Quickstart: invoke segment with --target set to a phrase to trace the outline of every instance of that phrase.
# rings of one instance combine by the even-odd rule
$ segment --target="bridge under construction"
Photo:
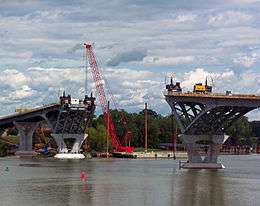
[[[57,156],[62,155],[70,154],[70,157],[74,156],[78,157],[80,155],[79,152],[81,145],[86,137],[85,130],[89,123],[95,110],[95,98],[91,96],[85,96],[84,100],[72,99],[70,95],[65,96],[65,91],[60,98],[60,102],[58,103],[51,104],[40,107],[11,115],[5,116],[0,118],[0,136],[4,133],[5,129],[10,127],[15,126],[18,131],[19,141],[19,148],[16,154],[22,156],[34,155],[34,152],[32,148],[32,137],[34,132],[38,126],[39,122],[46,121],[49,127],[52,131],[52,135],[54,138],[58,147],[58,152]],[[64,141],[67,137],[75,140],[73,145],[71,151],[69,151]]]
[[[172,78],[170,84],[166,85],[165,98],[167,102],[170,106],[179,128],[181,132],[179,136],[186,147],[188,155],[188,162],[182,165],[183,168],[223,168],[224,166],[218,162],[218,156],[221,145],[223,144],[228,137],[225,132],[232,124],[242,116],[251,111],[260,107],[260,96],[252,95],[248,95],[232,94],[229,90],[224,94],[212,93],[212,87],[207,85],[207,80],[205,85],[199,84],[195,84],[193,92],[183,92],[179,83],[173,84]],[[202,144],[208,145],[207,151],[201,155],[200,148]]]

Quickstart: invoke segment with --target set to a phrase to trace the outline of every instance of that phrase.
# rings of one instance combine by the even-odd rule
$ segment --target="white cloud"
[[[144,65],[158,65],[162,66],[167,65],[174,65],[183,64],[192,63],[195,59],[195,57],[193,56],[186,56],[168,57],[158,57],[148,56],[150,57],[145,57],[143,61]]]
[[[59,95],[63,89],[72,94],[73,97],[79,98],[83,98],[84,78],[84,73],[83,69],[63,69],[51,68],[47,69],[41,68],[30,68],[22,73],[14,70],[7,70],[2,73],[12,74],[20,83],[13,87],[2,88],[2,95],[0,99],[0,105],[4,105],[8,109],[5,111],[14,111],[15,107],[23,106],[32,107],[39,105],[58,101]],[[126,69],[115,69],[109,68],[103,70],[105,76],[109,83],[110,89],[116,98],[120,108],[124,108],[128,111],[138,111],[143,108],[144,102],[148,102],[151,108],[161,113],[166,114],[171,110],[165,101],[162,93],[165,86],[163,82],[164,76],[164,72],[160,73],[143,70],[142,71]],[[195,83],[204,82],[207,77],[209,85],[213,83],[215,92],[224,92],[231,89],[234,93],[251,93],[260,94],[260,72],[247,71],[237,74],[231,70],[227,69],[221,72],[212,72],[202,68],[197,68],[182,75],[178,74],[176,78],[181,84],[185,91],[192,90]],[[89,80],[89,84],[93,84],[89,90],[94,91],[94,86],[92,80]],[[107,99],[111,100],[108,94]],[[8,106],[4,104],[9,103]],[[105,84],[106,90],[107,85]]]
[[[253,3],[260,2],[260,0],[230,0],[231,2],[240,3]]]
[[[256,62],[257,61],[257,57],[255,56],[239,56],[241,57],[234,58],[233,61],[234,63],[244,67],[249,68],[253,66]]]
[[[175,17],[175,22],[179,23],[183,23],[189,21],[195,22],[194,21],[196,20],[197,16],[198,15],[192,14],[179,14],[181,15],[177,15],[176,19]]]
[[[234,26],[241,25],[249,23],[253,20],[253,17],[251,15],[244,13],[236,11],[229,11],[221,13],[220,13],[216,15],[210,15],[208,20],[208,24],[214,26],[221,26],[219,27],[228,26]]]
[[[137,80],[151,78],[153,77],[154,73],[150,71],[146,70],[137,70],[122,68],[124,69],[118,69],[108,68],[105,70],[103,70],[104,74],[105,74],[106,78],[112,78],[118,80],[116,81],[129,80]]]
[[[28,83],[29,80],[30,82],[30,77],[28,77],[24,74],[18,71],[19,70],[12,69],[8,69],[1,72],[0,80],[0,84],[3,85],[7,85],[13,88],[17,88],[22,86]]]
[[[193,1],[188,4],[180,0],[163,2],[153,1],[148,3],[144,1],[86,1],[76,2],[63,1],[58,3],[54,1],[25,1],[21,2],[13,0],[2,2],[0,9],[1,16],[0,21],[0,39],[2,43],[0,47],[0,85],[1,91],[0,106],[7,102],[9,108],[14,107],[14,103],[41,104],[58,100],[58,91],[64,89],[76,96],[81,97],[84,86],[84,72],[81,68],[85,63],[82,57],[85,53],[82,43],[86,41],[95,43],[94,51],[100,65],[108,80],[113,93],[126,108],[134,109],[143,107],[143,102],[148,100],[161,112],[165,112],[168,106],[164,101],[162,94],[164,76],[161,72],[170,72],[170,68],[175,68],[179,79],[187,89],[192,89],[193,83],[205,81],[205,76],[212,75],[216,85],[216,90],[232,89],[238,92],[258,92],[259,85],[258,80],[253,77],[258,75],[259,59],[260,30],[259,25],[260,12],[257,0],[204,1]],[[250,68],[240,74],[224,68],[234,68],[238,65]],[[12,102],[8,94],[27,97],[22,101],[17,99]],[[113,66],[117,65],[117,69],[104,66],[110,58]],[[89,90],[93,90],[94,86],[91,81]],[[251,77],[252,83],[246,79]],[[204,68],[202,70],[192,68]],[[157,73],[153,72],[156,67]],[[246,86],[250,85],[250,89]]]
[[[34,93],[35,95],[35,91],[31,89],[28,85],[23,85],[22,87],[10,93],[9,98],[9,100],[17,100],[26,99],[24,98],[30,99],[30,98]],[[37,98],[36,96],[35,98]]]

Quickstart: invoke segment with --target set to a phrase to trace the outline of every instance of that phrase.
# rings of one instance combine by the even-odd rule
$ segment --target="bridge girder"
[[[204,105],[200,103],[192,102],[173,102],[172,106],[175,116],[183,134],[192,135],[205,135],[203,134],[212,135],[220,135],[224,133],[234,122],[247,113],[252,110],[256,109],[258,107],[236,106],[232,106]]]
[[[250,100],[222,99],[213,99],[202,98],[182,97],[171,95],[166,95],[166,100],[172,109],[174,115],[181,130],[181,134],[195,134],[200,135],[204,134],[215,135],[223,134],[234,122],[242,116],[251,111],[255,109],[260,107],[260,100],[254,101]]]

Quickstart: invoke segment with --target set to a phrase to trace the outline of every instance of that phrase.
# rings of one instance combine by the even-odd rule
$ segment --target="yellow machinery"
[[[207,83],[207,78],[204,86],[202,83],[198,83],[194,85],[194,89],[193,92],[196,93],[211,93],[212,91],[212,86],[209,86]]]
[[[32,111],[31,110],[30,108],[19,107],[21,108],[17,108],[16,107],[15,112],[20,113]]]
[[[200,92],[204,93],[206,90],[206,89],[205,85],[199,84],[195,84],[194,87],[194,92]]]

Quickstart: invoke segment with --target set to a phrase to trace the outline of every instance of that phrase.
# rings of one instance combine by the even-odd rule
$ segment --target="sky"
[[[144,108],[144,103],[148,102],[148,107],[166,116],[171,111],[164,98],[165,80],[168,81],[170,76],[174,76],[174,81],[180,81],[184,91],[192,90],[194,83],[204,82],[207,77],[215,92],[224,92],[229,89],[234,93],[249,93],[260,94],[260,0],[194,0],[148,0],[81,0],[74,1],[52,0],[0,0],[0,104],[0,115],[12,113],[19,107],[34,107],[58,101],[59,96],[63,90],[77,98],[82,98],[84,94],[86,57],[83,43],[87,42],[93,44],[94,51],[100,68],[105,79],[105,87],[110,89],[116,100],[118,107],[130,112],[138,112]],[[88,69],[88,92],[95,92],[90,69]],[[249,120],[260,120],[260,110],[256,110],[248,114]],[[101,110],[98,104],[97,113]]]

